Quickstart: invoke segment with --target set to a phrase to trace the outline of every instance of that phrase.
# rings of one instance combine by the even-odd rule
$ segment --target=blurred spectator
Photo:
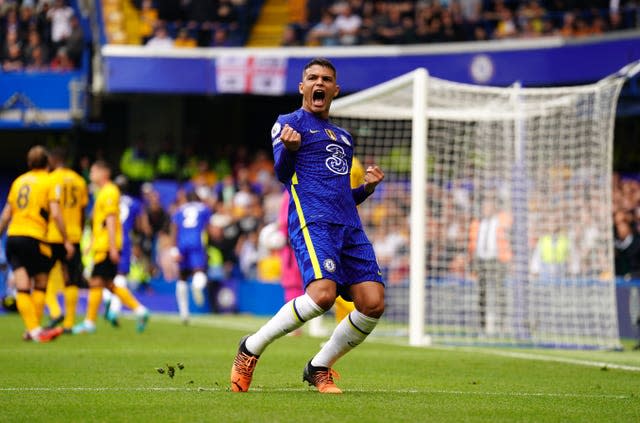
[[[378,39],[384,44],[401,44],[404,37],[404,30],[402,26],[402,17],[400,9],[396,4],[389,4],[389,7],[387,8],[388,14],[382,17],[380,24],[377,26],[376,33]],[[436,23],[440,26],[440,21],[433,21]],[[439,32],[439,29],[434,32]]]
[[[153,239],[156,241],[160,233],[169,233],[170,225],[170,215],[163,207],[158,192],[152,189],[145,194],[146,203],[146,208],[147,218],[150,226]]]
[[[155,158],[155,176],[159,179],[177,179],[179,164],[177,155],[173,148],[173,143],[169,140],[165,140],[162,144]]]
[[[84,39],[84,33],[79,20],[77,16],[72,16],[70,20],[71,31],[69,35],[66,40],[65,47],[68,55],[71,61],[77,66],[81,63],[85,40]]]
[[[504,283],[507,276],[507,270],[512,258],[511,237],[512,216],[507,212],[496,207],[495,198],[488,197],[483,199],[481,207],[481,218],[473,220],[470,227],[468,250],[472,264],[472,268],[477,277],[479,288],[479,297],[478,304],[480,312],[480,322],[483,329],[492,329],[494,324],[500,327],[503,323],[502,319],[506,314],[506,297]],[[487,307],[487,292],[492,293],[497,309]]]
[[[7,54],[4,59],[2,63],[2,68],[4,72],[20,71],[24,69],[24,62],[20,46],[17,42],[13,42],[7,46]]]
[[[328,12],[323,12],[321,21],[311,28],[307,37],[307,44],[313,46],[333,46],[338,44],[337,34],[338,36],[338,30],[335,24],[333,16]]]
[[[291,24],[286,26],[283,35],[281,45],[284,46],[302,46],[303,44],[301,40],[300,36],[298,32],[298,26]]]
[[[75,66],[68,54],[66,48],[60,47],[57,51],[56,55],[52,61],[51,60],[50,69],[54,71],[65,72],[74,70]]]
[[[212,47],[231,47],[235,45],[235,43],[230,37],[229,30],[223,27],[219,27],[214,29],[211,44]]]
[[[141,4],[140,17],[140,27],[139,32],[144,44],[152,37],[154,32],[154,28],[158,25],[158,11],[153,5],[152,0],[143,0]]]
[[[507,38],[511,38],[517,35],[518,29],[512,11],[506,7],[502,7],[498,13],[499,17],[496,28],[494,32],[494,38],[500,39]]]
[[[36,29],[33,29],[28,32],[27,44],[24,49],[24,54],[27,65],[30,65],[33,61],[33,54],[34,49],[38,49],[39,60],[42,60],[43,63],[48,64],[49,58],[48,48],[45,43],[42,42],[41,35]]]
[[[160,23],[156,28],[154,32],[154,36],[147,41],[146,46],[150,48],[161,49],[169,49],[174,47],[174,41],[169,35],[167,30],[165,26]]]
[[[226,276],[231,275],[234,267],[238,262],[236,251],[236,246],[241,235],[240,230],[233,220],[230,215],[223,213],[216,213],[211,218],[208,232],[209,246],[214,247],[221,253],[224,264],[224,271]]]
[[[35,46],[31,51],[30,56],[26,64],[26,70],[34,72],[45,71],[49,70],[49,65],[43,53],[44,46]]]
[[[71,19],[74,14],[73,9],[67,5],[66,6],[65,0],[54,0],[54,2],[47,14],[47,18],[51,23],[51,41],[55,51],[56,50],[65,44],[72,31]]]
[[[147,149],[143,138],[139,137],[135,142],[135,144],[125,149],[120,160],[120,171],[128,178],[132,195],[136,196],[140,194],[140,188],[143,183],[151,181],[154,177],[154,166],[152,158]]]
[[[334,25],[338,32],[339,42],[342,45],[351,45],[356,44],[358,40],[357,37],[362,21],[361,17],[352,13],[351,7],[347,4],[346,4],[340,8],[339,14],[334,21]]]
[[[640,237],[637,232],[633,231],[631,225],[625,221],[620,221],[615,226],[615,238],[614,242],[615,250],[615,269],[616,275],[623,276],[628,279],[640,277]]]
[[[185,28],[181,28],[178,32],[176,39],[174,41],[174,46],[180,48],[192,48],[197,46],[196,40],[189,35],[189,31]]]

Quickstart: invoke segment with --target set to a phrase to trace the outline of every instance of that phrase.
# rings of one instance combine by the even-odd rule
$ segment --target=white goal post
[[[355,155],[366,165],[377,163],[384,169],[387,178],[372,197],[359,208],[387,281],[387,309],[380,333],[407,336],[411,345],[448,344],[526,345],[565,348],[619,348],[613,260],[611,201],[612,145],[616,105],[621,87],[628,77],[640,71],[639,61],[606,78],[591,85],[552,88],[488,87],[457,83],[429,76],[425,69],[419,69],[390,81],[334,101],[331,114],[333,120],[353,133],[356,145]]]

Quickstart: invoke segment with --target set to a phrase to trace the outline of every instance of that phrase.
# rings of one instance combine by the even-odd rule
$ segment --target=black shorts
[[[110,281],[114,279],[117,274],[117,264],[113,263],[108,256],[104,260],[94,264],[94,265],[91,277],[100,277],[105,280]]]
[[[51,258],[52,254],[50,244],[30,237],[22,236],[8,236],[6,243],[6,255],[12,270],[24,267],[30,277],[43,273],[48,273],[51,268]]]
[[[81,253],[79,244],[74,244],[74,255],[69,259],[66,258],[66,249],[64,248],[64,244],[55,243],[51,245],[52,252],[51,267],[54,267],[56,261],[60,261],[67,266],[69,278],[69,282],[74,283],[80,282],[82,278],[83,269]]]

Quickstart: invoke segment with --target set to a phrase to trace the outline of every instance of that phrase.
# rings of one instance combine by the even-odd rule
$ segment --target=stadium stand
[[[106,41],[111,44],[148,45],[158,48],[177,47],[243,46],[248,38],[250,28],[257,16],[257,12],[262,4],[262,0],[224,0],[217,2],[205,0],[194,0],[186,3],[170,0],[103,0],[101,9],[103,29]],[[158,38],[162,39],[159,43]]]
[[[115,44],[144,44],[153,37],[158,27],[167,32],[167,45],[183,46],[324,46],[378,44],[408,44],[517,38],[532,38],[555,35],[567,37],[581,37],[637,27],[638,5],[631,1],[623,1],[616,6],[606,1],[589,1],[531,0],[527,1],[503,0],[483,0],[439,2],[340,0],[297,0],[293,1],[273,0],[226,0],[218,2],[192,1],[183,7],[177,1],[129,0],[106,0],[101,3],[107,42]],[[173,42],[179,37],[189,42]]]
[[[91,38],[88,21],[82,12],[77,1],[73,0],[67,4],[65,0],[57,0],[53,2],[43,1],[37,2],[25,0],[4,2],[0,10],[0,43],[2,47],[0,54],[3,72],[14,72],[18,71],[39,72],[51,70],[62,72],[80,68],[88,68],[88,58],[86,54]]]

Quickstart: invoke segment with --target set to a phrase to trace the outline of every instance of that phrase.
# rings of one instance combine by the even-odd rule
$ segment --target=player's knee
[[[363,304],[361,304],[357,307],[358,311],[367,316],[373,318],[380,318],[383,314],[385,309],[384,300],[380,301],[368,301]]]
[[[326,311],[330,309],[333,305],[335,301],[336,295],[329,290],[314,290],[313,292],[307,292],[316,305]]]

